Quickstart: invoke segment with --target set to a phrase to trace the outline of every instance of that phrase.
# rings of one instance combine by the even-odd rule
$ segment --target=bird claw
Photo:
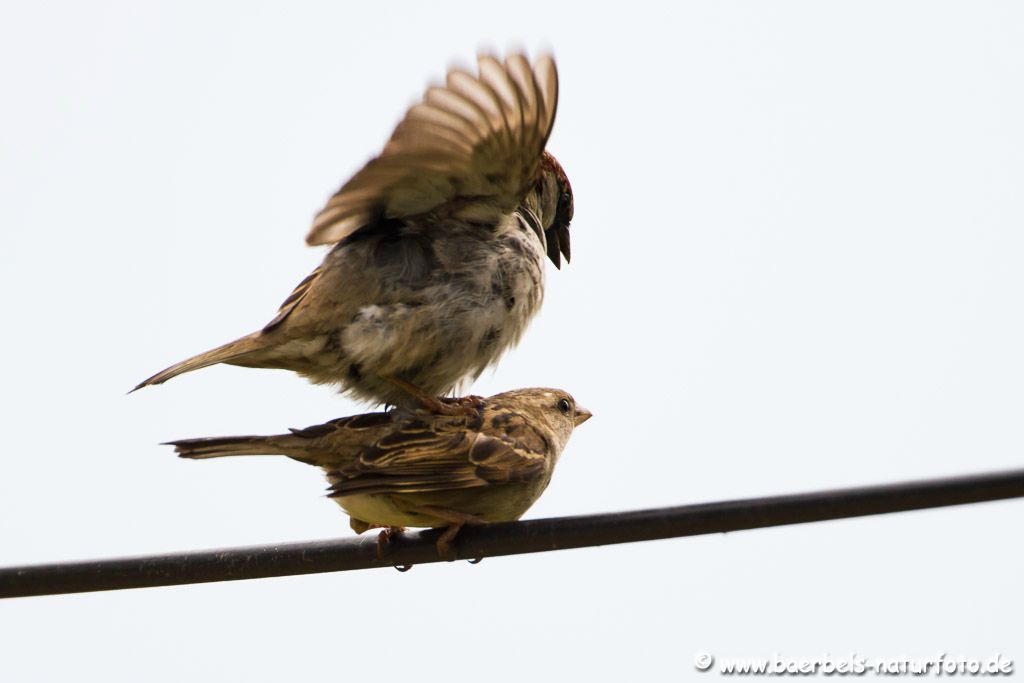
[[[484,404],[484,398],[477,396],[470,396],[454,398],[439,397],[424,391],[416,385],[396,377],[389,377],[388,380],[391,384],[404,392],[415,400],[423,410],[438,415],[479,417],[479,412]]]
[[[438,399],[443,406],[444,414],[459,415],[478,416],[480,410],[484,407],[485,403],[484,398],[476,395],[471,395],[460,397],[442,397]]]
[[[392,539],[404,533],[403,527],[383,527],[377,537],[377,556],[378,560],[383,559],[386,550]]]
[[[448,562],[452,562],[456,560],[453,548],[452,538],[454,538],[454,533],[451,538],[444,538],[443,536],[437,540],[436,545],[437,551],[440,558]]]
[[[439,557],[450,562],[456,560],[453,547],[453,541],[466,522],[455,522],[446,528],[436,541],[436,546]]]

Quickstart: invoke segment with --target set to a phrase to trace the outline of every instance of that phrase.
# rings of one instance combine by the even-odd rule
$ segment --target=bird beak
[[[545,231],[545,239],[547,243],[547,252],[550,259],[558,270],[561,266],[561,260],[560,253],[565,259],[566,263],[569,263],[571,254],[569,228],[567,224],[555,227],[555,225]]]
[[[586,409],[581,406],[577,405],[576,410],[574,422],[574,426],[578,426],[582,424],[592,417],[592,413]]]

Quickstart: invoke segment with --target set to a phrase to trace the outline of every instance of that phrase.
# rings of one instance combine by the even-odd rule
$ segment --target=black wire
[[[452,559],[471,559],[707,534],[964,504],[1024,496],[1024,469],[968,476],[617,513],[545,519],[463,528],[457,538]],[[439,531],[429,530],[395,536],[380,559],[375,536],[177,553],[173,554],[4,568],[0,569],[0,598],[83,592],[247,579],[384,567],[403,566],[441,561],[434,544]]]

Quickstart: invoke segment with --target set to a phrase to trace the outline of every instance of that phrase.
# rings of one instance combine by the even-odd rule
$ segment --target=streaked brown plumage
[[[169,442],[183,458],[199,459],[235,455],[282,455],[324,469],[331,484],[330,494],[350,516],[352,528],[360,533],[371,527],[448,527],[437,543],[442,556],[463,524],[517,520],[546,489],[558,459],[573,430],[592,416],[567,393],[558,389],[532,388],[506,392],[484,399],[477,415],[438,415],[423,411],[394,410],[348,417],[282,435],[192,439]]]
[[[551,57],[541,57],[531,66],[522,54],[512,54],[503,63],[487,55],[479,57],[479,76],[453,68],[444,87],[433,87],[407,113],[380,154],[348,181],[318,214],[306,241],[310,244],[335,244],[322,263],[284,302],[277,315],[262,330],[169,367],[135,387],[161,383],[177,375],[218,363],[293,370],[317,383],[334,383],[358,399],[411,407],[427,395],[443,395],[478,375],[518,341],[543,299],[545,254],[559,267],[561,256],[570,259],[569,226],[574,209],[570,184],[560,165],[544,148],[554,121],[558,91],[556,68]]]

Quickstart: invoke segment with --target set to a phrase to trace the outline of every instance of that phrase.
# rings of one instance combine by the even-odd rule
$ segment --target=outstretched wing
[[[489,436],[474,430],[464,429],[441,431],[417,420],[406,424],[400,431],[388,435],[363,452],[354,464],[327,473],[333,483],[329,495],[333,497],[380,494],[419,493],[474,488],[519,481],[529,481],[544,474],[548,466],[544,450],[532,450],[518,440]],[[532,443],[536,439],[525,439]]]
[[[503,63],[488,54],[478,57],[478,76],[456,68],[448,72],[445,86],[428,88],[422,102],[411,107],[380,154],[349,180],[329,201],[316,217],[306,242],[311,245],[336,243],[376,219],[401,218],[430,213],[447,206],[452,214],[481,206],[510,213],[519,203],[537,177],[539,162],[554,122],[557,102],[557,73],[553,59],[547,55],[536,60],[532,67],[523,54],[511,54]]]

